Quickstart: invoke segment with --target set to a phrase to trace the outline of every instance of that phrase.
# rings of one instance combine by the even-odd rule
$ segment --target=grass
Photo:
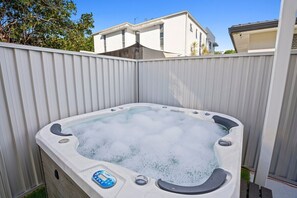
[[[30,194],[24,197],[25,198],[46,198],[46,192],[45,187],[41,187],[37,189]]]
[[[242,167],[241,170],[241,178],[246,181],[249,182],[250,180],[250,171],[246,168]]]

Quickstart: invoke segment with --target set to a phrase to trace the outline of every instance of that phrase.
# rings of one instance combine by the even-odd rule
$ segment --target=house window
[[[297,34],[294,34],[293,36],[292,49],[297,49]]]
[[[196,28],[196,39],[198,39],[198,30]]]
[[[191,23],[190,26],[190,31],[193,32],[193,28]]]
[[[200,31],[199,40],[199,55],[203,54],[202,53],[202,48],[201,50],[202,46],[202,34]]]
[[[140,43],[140,33],[141,32],[137,31],[135,33],[136,38],[136,42],[139,43]]]
[[[125,30],[126,29],[122,30],[122,45],[124,49],[125,47]]]
[[[160,46],[161,50],[164,50],[164,26],[162,23],[160,26]]]
[[[104,43],[104,49],[105,53],[107,51],[106,47],[107,49],[106,44],[106,35],[103,35]]]
[[[212,43],[210,42],[209,42],[209,49],[210,51],[212,47]]]

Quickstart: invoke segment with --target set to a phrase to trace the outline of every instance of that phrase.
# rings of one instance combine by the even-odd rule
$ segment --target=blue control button
[[[104,188],[109,188],[113,187],[116,183],[116,178],[109,173],[108,173],[104,170],[98,170],[100,171],[95,172],[92,177],[92,180],[101,187]]]

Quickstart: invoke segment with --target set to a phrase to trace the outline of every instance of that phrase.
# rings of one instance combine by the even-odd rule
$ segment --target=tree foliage
[[[196,56],[198,51],[197,49],[198,45],[198,44],[196,41],[192,43],[191,48],[191,56]]]
[[[236,51],[232,49],[228,50],[227,50],[223,53],[226,54],[232,54],[236,53]]]
[[[70,18],[76,15],[76,6],[72,0],[1,0],[0,5],[0,41],[14,43],[54,48],[77,51],[82,50],[86,50],[93,51],[93,44],[91,28],[94,28],[93,24],[94,22],[92,13],[82,14],[79,20],[75,21]]]
[[[202,44],[202,55],[209,55],[209,52],[205,44]]]

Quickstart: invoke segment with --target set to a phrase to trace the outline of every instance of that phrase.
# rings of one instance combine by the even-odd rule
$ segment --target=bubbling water
[[[80,142],[77,151],[82,155],[88,158],[98,160],[114,163],[155,179],[161,179],[168,182],[179,185],[188,186],[198,185],[206,181],[214,169],[218,167],[218,163],[215,156],[213,148],[215,142],[220,138],[226,135],[228,132],[218,125],[212,122],[198,119],[179,112],[172,112],[167,110],[142,107],[135,107],[135,108],[103,117],[99,117],[90,121],[76,124],[64,130],[63,133],[70,133],[76,136]]]

